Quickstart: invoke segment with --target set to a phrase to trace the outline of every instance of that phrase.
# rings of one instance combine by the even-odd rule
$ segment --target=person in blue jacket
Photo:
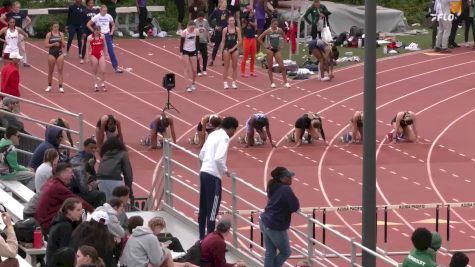
[[[43,157],[46,150],[50,148],[54,148],[58,150],[59,147],[63,139],[63,132],[61,129],[54,127],[48,127],[45,132],[45,141],[40,144],[35,150],[29,162],[29,167],[34,169],[36,172],[36,170],[43,162]]]
[[[290,226],[292,213],[298,211],[300,207],[299,201],[291,188],[292,177],[296,174],[283,167],[276,167],[271,173],[272,179],[268,181],[267,188],[268,201],[264,211],[260,217],[260,228],[264,237],[265,252],[264,267],[281,267],[291,254],[291,250],[287,231]],[[277,249],[279,252],[277,255]]]

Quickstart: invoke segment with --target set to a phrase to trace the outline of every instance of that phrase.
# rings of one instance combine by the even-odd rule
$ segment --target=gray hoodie
[[[136,228],[135,228],[131,236],[128,240],[125,246],[124,250],[120,259],[120,264],[124,264],[128,267],[144,267],[150,264],[158,266],[162,264],[165,259],[165,255],[164,251],[159,242],[157,236],[156,237],[148,226],[141,226]]]
[[[96,211],[103,211],[107,213],[109,217],[109,220],[107,225],[110,233],[116,237],[121,238],[125,237],[125,231],[122,227],[119,221],[118,217],[117,212],[110,204],[106,203],[104,205],[96,208]]]

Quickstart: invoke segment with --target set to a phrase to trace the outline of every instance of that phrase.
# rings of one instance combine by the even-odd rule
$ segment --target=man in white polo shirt
[[[113,68],[116,73],[120,73],[124,72],[118,67],[118,61],[114,51],[112,37],[114,33],[115,29],[115,24],[112,16],[107,13],[107,7],[103,4],[100,9],[100,13],[94,16],[87,24],[87,26],[91,32],[94,32],[93,27],[93,23],[101,28],[101,33],[104,34],[106,42],[108,52]],[[85,44],[88,45],[90,44]]]
[[[212,233],[215,229],[216,216],[219,210],[222,189],[221,182],[221,178],[224,174],[229,177],[230,173],[227,168],[226,163],[227,155],[229,144],[229,140],[234,134],[239,125],[237,120],[233,117],[226,117],[222,120],[221,127],[217,130],[213,131],[208,137],[200,152],[199,157],[201,162],[200,177],[200,200],[198,220],[200,240],[205,237],[205,228],[207,228],[207,233]]]

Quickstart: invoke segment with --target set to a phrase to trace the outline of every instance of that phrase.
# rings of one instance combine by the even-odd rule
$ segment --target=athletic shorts
[[[196,50],[194,51],[189,51],[183,50],[182,53],[184,55],[191,56],[189,57],[193,56],[197,56],[197,52]]]

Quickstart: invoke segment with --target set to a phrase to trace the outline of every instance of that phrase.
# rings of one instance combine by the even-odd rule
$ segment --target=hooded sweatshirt
[[[35,150],[31,158],[29,163],[29,167],[33,168],[35,170],[43,163],[43,159],[45,151],[50,148],[53,148],[58,149],[59,145],[60,145],[57,140],[58,135],[63,132],[62,131],[62,130],[58,128],[54,127],[48,127],[45,132],[45,141],[40,144]]]
[[[121,181],[122,179],[121,175],[123,174],[124,180],[124,184],[130,188],[132,188],[133,176],[132,168],[130,163],[129,158],[127,151],[112,150],[106,152],[102,158],[97,172],[97,180],[114,180]]]
[[[96,211],[103,211],[107,213],[109,217],[109,220],[107,225],[110,232],[112,234],[116,237],[123,238],[125,235],[125,231],[122,227],[118,218],[118,216],[117,212],[110,204],[106,203],[104,205],[97,208],[96,207]]]
[[[69,246],[71,238],[72,233],[78,224],[78,223],[71,221],[70,219],[59,213],[53,220],[49,232],[46,253],[47,262],[46,266],[51,266],[51,262],[50,262],[53,258],[54,253],[60,248]]]
[[[160,265],[165,259],[165,255],[164,251],[159,242],[157,237],[152,233],[151,229],[147,226],[141,226],[136,228],[135,228],[131,236],[128,240],[125,247],[122,255],[120,259],[120,263],[125,265],[128,267],[143,267],[148,265],[149,263],[153,265]]]
[[[8,161],[8,165],[10,168],[10,173],[2,176],[0,176],[0,180],[8,180],[15,176],[19,171],[29,171],[29,169],[23,166],[18,164],[17,157],[17,153],[13,144],[11,140],[7,139],[4,139],[0,140],[0,148],[7,146],[11,146],[11,151],[8,152],[6,158],[7,163]]]
[[[291,214],[297,211],[300,207],[299,201],[289,185],[280,184],[280,183],[278,184],[274,184],[270,191],[269,198],[266,206],[264,211],[261,215],[261,219],[264,224],[271,229],[277,231],[282,231],[287,230],[290,226],[291,218]]]

